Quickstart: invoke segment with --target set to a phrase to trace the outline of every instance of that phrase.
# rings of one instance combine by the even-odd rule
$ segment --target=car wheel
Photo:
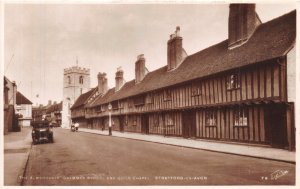
[[[52,137],[51,135],[49,139],[50,143],[54,143],[53,135]]]

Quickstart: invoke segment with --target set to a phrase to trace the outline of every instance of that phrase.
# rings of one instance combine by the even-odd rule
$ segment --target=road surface
[[[200,150],[167,145],[121,138],[80,132],[71,132],[67,130],[59,128],[54,128],[54,143],[33,145],[26,170],[23,185],[135,185],[271,185],[295,185],[295,165],[288,163],[221,153]]]

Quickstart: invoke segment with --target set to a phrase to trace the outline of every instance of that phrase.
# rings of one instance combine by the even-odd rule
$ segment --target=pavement
[[[186,139],[178,137],[163,136],[157,135],[150,135],[135,133],[112,131],[112,136],[145,141],[158,143],[177,146],[198,149],[211,151],[244,156],[259,158],[279,161],[291,163],[296,164],[296,153],[294,152],[282,149],[277,149],[266,146],[262,146],[250,144],[232,143],[214,141],[210,141],[198,139]],[[85,132],[103,135],[108,135],[108,130],[99,130],[83,128],[79,128],[79,132]]]
[[[32,141],[31,138],[31,129],[30,127],[22,128],[21,132],[11,132],[6,135],[4,135],[4,185],[7,186],[17,186],[21,185],[22,182],[22,178],[25,170],[29,155]]]

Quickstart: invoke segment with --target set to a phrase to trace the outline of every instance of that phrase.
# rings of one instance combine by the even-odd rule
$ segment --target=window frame
[[[210,127],[216,127],[217,125],[217,110],[208,110],[206,111],[205,112],[205,126]]]
[[[163,97],[164,101],[172,101],[172,93],[171,89],[165,89],[163,93]]]
[[[197,84],[192,84],[191,89],[191,97],[195,97],[203,95],[202,94],[202,88],[201,83],[195,83]],[[195,91],[196,89],[196,93]]]
[[[227,74],[226,81],[226,89],[229,90],[235,90],[240,88],[241,84],[240,77],[240,73],[232,73],[228,75]]]
[[[71,81],[71,76],[67,76],[68,84],[69,84],[73,83]]]
[[[79,79],[79,84],[83,84],[83,76],[80,76]]]
[[[247,108],[238,108],[234,110],[233,115],[233,126],[236,127],[248,127],[249,125],[249,113]]]
[[[167,113],[169,114],[165,114],[165,125],[169,127],[170,126],[175,126],[175,115],[173,114]]]
[[[134,106],[141,106],[145,105],[146,98],[145,95],[141,95],[133,97],[133,102]]]

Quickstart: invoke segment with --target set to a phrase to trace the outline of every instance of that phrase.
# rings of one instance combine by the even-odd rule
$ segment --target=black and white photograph
[[[225,186],[276,187],[297,188],[296,165],[296,131],[298,108],[299,66],[297,40],[297,1],[259,2],[255,1],[111,1],[4,1],[0,3],[1,23],[1,72],[3,80],[2,130],[2,186],[64,186],[99,186],[104,187],[119,186],[159,186],[170,187],[179,186],[220,187]]]

